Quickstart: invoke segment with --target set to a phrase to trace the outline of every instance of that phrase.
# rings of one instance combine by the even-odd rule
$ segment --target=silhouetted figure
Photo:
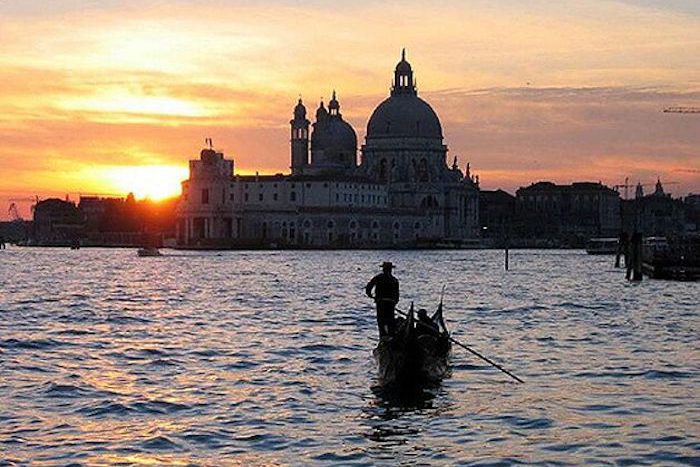
[[[419,309],[417,313],[417,321],[416,330],[418,335],[431,335],[436,337],[439,336],[439,328],[437,324],[428,316],[426,309]]]
[[[5,249],[6,247],[4,237],[0,237],[0,249]]]
[[[366,286],[366,295],[375,300],[377,312],[377,320],[380,337],[393,334],[395,329],[395,323],[394,308],[399,299],[399,282],[392,274],[393,264],[385,261],[382,265],[382,272],[371,279]],[[374,294],[371,293],[374,288]]]

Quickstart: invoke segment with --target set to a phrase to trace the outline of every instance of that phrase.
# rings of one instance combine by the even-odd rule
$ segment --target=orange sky
[[[0,216],[5,217],[10,198],[88,193],[125,193],[158,196],[177,191],[180,179],[186,176],[187,160],[197,154],[205,137],[213,137],[216,146],[235,159],[237,171],[266,173],[288,171],[288,122],[298,94],[304,97],[311,114],[320,98],[337,89],[344,117],[354,125],[362,142],[370,111],[387,95],[392,71],[403,46],[416,72],[420,95],[431,103],[441,119],[451,157],[470,162],[485,188],[513,189],[540,179],[557,181],[600,180],[609,184],[622,183],[625,177],[649,183],[661,177],[677,195],[700,191],[700,115],[663,114],[662,108],[674,105],[700,106],[700,8],[694,1],[550,1],[356,2],[286,1],[246,2],[194,0],[157,1],[69,0],[52,3],[27,0],[0,4]]]

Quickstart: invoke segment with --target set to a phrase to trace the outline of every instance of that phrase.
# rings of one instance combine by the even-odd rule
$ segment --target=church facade
[[[270,175],[236,175],[234,162],[210,147],[201,151],[200,159],[190,161],[190,177],[182,183],[177,224],[177,245],[186,248],[286,247],[293,248],[368,248],[433,246],[447,244],[461,247],[477,241],[479,234],[478,204],[479,194],[478,180],[458,168],[456,158],[450,167],[447,163],[447,151],[439,118],[429,104],[418,96],[411,66],[403,55],[396,67],[390,96],[378,105],[368,121],[365,144],[360,148],[361,160],[357,161],[358,146],[356,131],[343,118],[335,91],[327,107],[322,102],[316,111],[314,123],[309,121],[305,107],[300,99],[294,109],[290,125],[291,174]]]

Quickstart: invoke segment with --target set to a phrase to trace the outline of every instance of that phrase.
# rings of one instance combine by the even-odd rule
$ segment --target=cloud
[[[679,90],[651,87],[612,87],[586,88],[569,87],[565,88],[502,88],[467,90],[448,90],[429,94],[427,98],[433,103],[442,119],[448,143],[453,154],[465,154],[464,159],[471,160],[475,169],[484,171],[483,181],[486,186],[494,186],[487,174],[495,175],[495,179],[513,189],[535,176],[570,181],[583,177],[615,184],[627,176],[641,178],[661,176],[667,179],[681,178],[678,190],[697,190],[700,186],[700,179],[691,172],[678,173],[680,169],[691,170],[700,167],[700,122],[693,116],[662,113],[664,107],[680,102],[696,105],[700,102],[700,90]]]

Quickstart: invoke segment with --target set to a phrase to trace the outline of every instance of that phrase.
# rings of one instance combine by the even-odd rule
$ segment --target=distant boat
[[[153,247],[142,247],[144,248],[140,248],[137,252],[138,256],[143,257],[149,257],[162,256],[162,255],[158,249],[159,248]]]
[[[448,358],[451,347],[450,337],[442,317],[442,304],[432,317],[425,317],[423,321],[414,314],[413,305],[405,318],[398,318],[397,329],[394,335],[382,337],[373,353],[378,365],[381,385],[388,388],[404,390],[427,384],[436,384],[449,373]]]
[[[585,248],[587,253],[593,255],[605,255],[616,254],[618,249],[619,241],[617,238],[591,238],[587,243]]]
[[[642,271],[651,278],[693,281],[700,280],[700,235],[684,235],[667,238],[663,237],[645,237],[642,247]]]

